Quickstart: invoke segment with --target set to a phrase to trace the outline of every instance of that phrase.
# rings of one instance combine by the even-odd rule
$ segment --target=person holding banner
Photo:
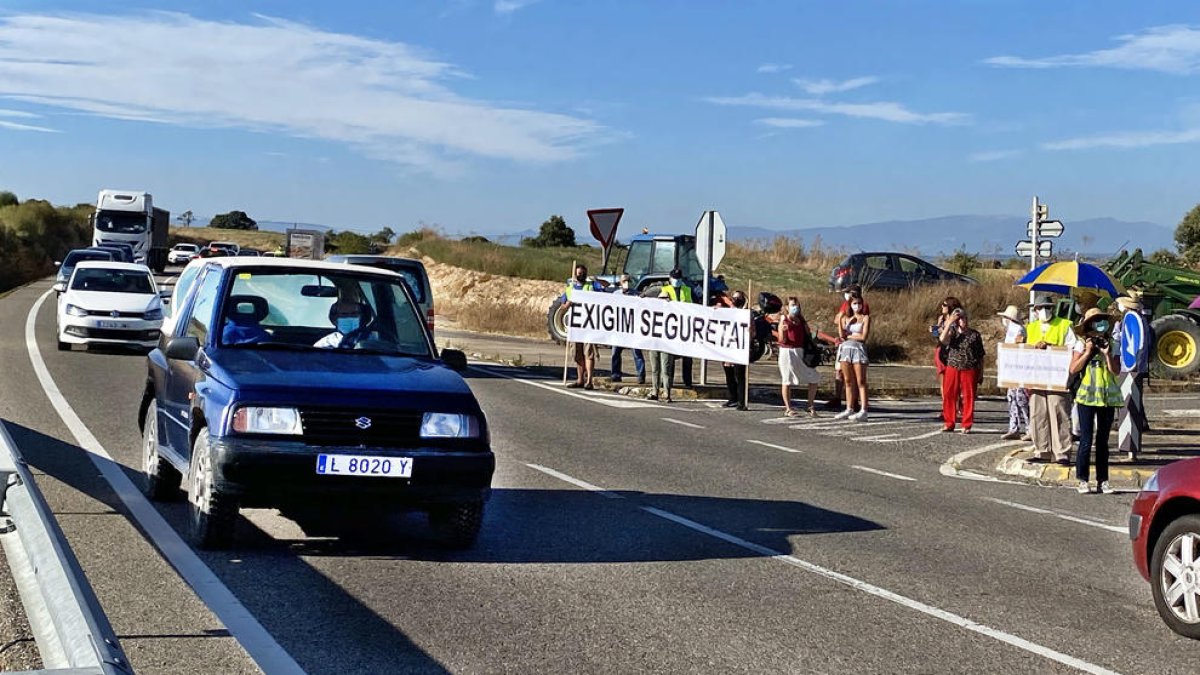
[[[745,398],[746,389],[747,365],[726,362],[722,364],[729,396],[727,402],[722,406],[727,408],[734,407],[742,411],[749,410]],[[728,294],[718,292],[711,306],[744,309],[747,303],[747,296],[740,290]]]
[[[661,400],[667,403],[673,403],[672,392],[675,370],[674,355],[665,351],[650,352],[650,359],[653,367],[651,392],[646,397],[650,400]],[[670,302],[679,297],[678,293],[670,293],[665,285],[658,296],[658,298]],[[672,290],[678,291],[678,287]],[[688,296],[690,300],[690,288]],[[662,393],[660,398],[660,389]]]
[[[1030,429],[1034,447],[1034,455],[1027,462],[1046,462],[1052,459],[1062,466],[1070,466],[1069,453],[1072,442],[1071,435],[1071,402],[1068,394],[1060,391],[1030,389]],[[1038,349],[1045,349],[1051,346],[1061,346],[1073,350],[1077,341],[1070,320],[1054,316],[1055,299],[1050,294],[1038,294],[1033,304],[1035,319],[1026,325],[1026,343]]]
[[[1004,440],[1030,440],[1029,431],[1030,421],[1028,391],[1023,387],[1008,387],[1006,395],[1009,417],[1008,432],[1001,437]],[[1004,311],[997,314],[1005,331],[1004,344],[1023,344],[1026,340],[1026,329],[1020,315],[1020,311],[1016,305],[1008,305]]]
[[[611,351],[610,372],[611,382],[619,382],[623,381],[622,364],[622,355],[626,347],[614,346]],[[639,349],[631,349],[635,368],[637,384],[644,384],[646,380],[645,373],[645,361],[643,352]],[[632,288],[630,275],[625,274],[620,277],[620,294],[638,296],[637,291]]]
[[[1088,309],[1076,330],[1080,337],[1073,348],[1073,356],[1070,369],[1072,374],[1083,373],[1074,399],[1079,411],[1080,433],[1076,462],[1076,477],[1079,482],[1077,490],[1081,494],[1089,494],[1089,466],[1091,450],[1094,442],[1096,470],[1097,491],[1106,494],[1115,492],[1108,484],[1109,464],[1108,442],[1116,410],[1123,406],[1123,398],[1118,383],[1120,369],[1118,357],[1119,347],[1111,333],[1113,322],[1110,315],[1097,308]]]
[[[846,397],[846,409],[834,416],[834,419],[849,419],[853,421],[866,421],[868,414],[868,395],[866,374],[869,361],[865,345],[869,336],[870,316],[866,311],[864,302],[860,294],[852,294],[846,312],[842,314],[838,323],[838,332],[843,341],[839,346],[837,358],[843,378]],[[860,409],[855,412],[856,405]]]
[[[659,297],[664,297],[671,301],[689,303],[695,302],[692,288],[683,280],[683,275],[680,268],[673,268],[669,274],[668,284],[663,287]],[[693,386],[692,377],[693,359],[685,356],[681,358],[682,379],[684,387],[689,388]],[[672,373],[675,367],[672,363]]]
[[[594,389],[593,379],[597,349],[596,345],[576,342],[574,346],[574,361],[576,365],[576,382],[567,384],[567,388],[581,388],[589,390]],[[588,271],[586,265],[580,264],[575,267],[573,278],[568,283],[565,291],[566,301],[565,306],[570,307],[574,294],[587,291],[600,292],[604,290],[603,284],[595,280],[587,281]]]
[[[944,359],[945,367],[943,378],[943,431],[954,431],[957,413],[961,410],[962,425],[961,432],[965,434],[970,433],[974,423],[974,411],[977,386],[982,382],[985,351],[981,335],[969,326],[968,315],[960,306],[951,312],[940,333],[939,342],[946,347]]]

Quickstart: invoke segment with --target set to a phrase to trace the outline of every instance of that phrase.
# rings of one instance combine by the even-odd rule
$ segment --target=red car
[[[1129,526],[1135,563],[1142,576],[1150,582],[1156,607],[1163,620],[1176,633],[1194,639],[1200,639],[1200,458],[1175,462],[1161,468],[1144,486],[1133,503]]]

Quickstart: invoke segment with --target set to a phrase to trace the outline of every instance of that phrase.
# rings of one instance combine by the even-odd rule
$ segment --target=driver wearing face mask
[[[1071,395],[1066,392],[1029,389],[1030,418],[1030,432],[1034,445],[1034,455],[1027,461],[1036,462],[1055,461],[1061,465],[1070,466],[1069,452],[1072,445],[1071,432]],[[1032,305],[1034,312],[1034,319],[1026,325],[1026,343],[1036,348],[1045,349],[1052,346],[1073,349],[1078,340],[1069,319],[1055,316],[1054,309],[1056,303],[1053,297],[1047,294],[1038,294]]]
[[[315,343],[314,347],[330,349],[353,346],[349,343],[357,338],[362,329],[370,322],[371,310],[369,306],[349,298],[341,297],[331,306],[329,313],[329,319],[337,330],[325,336]]]

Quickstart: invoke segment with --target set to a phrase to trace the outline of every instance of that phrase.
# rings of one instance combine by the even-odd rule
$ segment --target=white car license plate
[[[323,475],[339,475],[381,477],[411,477],[412,471],[412,459],[401,457],[387,457],[333,454],[318,454],[315,473]]]
[[[111,321],[99,321],[98,324],[99,328],[110,329],[123,329],[128,328],[128,324],[123,322]]]

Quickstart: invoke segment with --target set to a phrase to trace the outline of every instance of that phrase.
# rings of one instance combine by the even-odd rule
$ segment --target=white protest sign
[[[1024,387],[1028,388],[1063,392],[1067,391],[1067,385],[1072,354],[1066,347],[1050,346],[1045,349],[1036,349],[1029,345],[1015,344],[998,344],[997,349],[998,386],[1010,388]]]
[[[571,305],[565,317],[570,341],[666,352],[677,355],[742,364],[749,364],[750,310],[708,307],[695,304],[601,292],[572,293]]]

